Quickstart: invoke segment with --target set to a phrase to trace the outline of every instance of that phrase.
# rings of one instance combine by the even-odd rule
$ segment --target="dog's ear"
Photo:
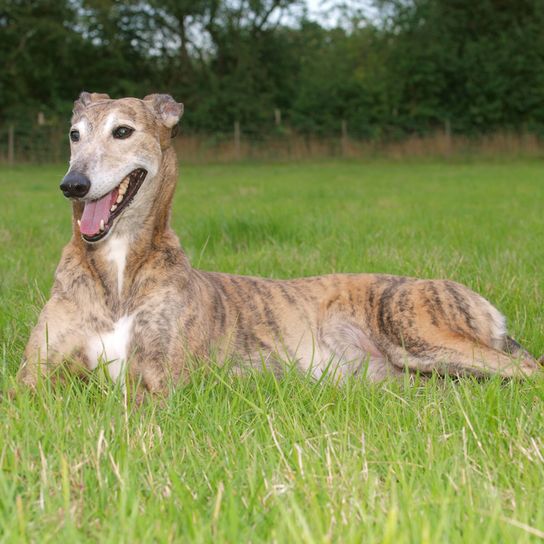
[[[184,108],[182,103],[177,103],[170,95],[164,94],[152,94],[147,96],[143,99],[151,108],[155,114],[167,128],[172,128],[176,126],[183,114]]]
[[[101,100],[105,100],[110,99],[109,95],[104,93],[90,93],[83,91],[80,95],[78,99],[74,102],[73,113],[74,114],[80,113],[84,109],[92,103]]]

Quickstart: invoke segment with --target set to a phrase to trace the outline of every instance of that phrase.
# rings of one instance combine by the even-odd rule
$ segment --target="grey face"
[[[132,98],[112,100],[102,95],[91,95],[84,93],[76,103],[70,131],[71,156],[69,169],[61,184],[61,189],[66,197],[83,201],[85,205],[79,228],[84,239],[89,242],[96,242],[106,237],[122,217],[129,215],[135,217],[149,207],[155,187],[154,183],[162,158],[161,139],[180,119],[182,106],[166,95],[154,95],[143,100]]]

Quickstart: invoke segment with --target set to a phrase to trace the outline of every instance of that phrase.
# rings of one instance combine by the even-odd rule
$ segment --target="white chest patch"
[[[116,266],[118,295],[120,295],[122,291],[125,267],[128,248],[128,240],[123,237],[114,237],[107,241],[106,252],[106,258]]]
[[[107,365],[108,370],[112,380],[116,381],[121,376],[122,381],[124,378],[124,371],[128,355],[127,350],[130,342],[133,317],[125,315],[116,322],[112,331],[95,336],[90,339],[86,350],[91,370],[96,368],[100,361]]]

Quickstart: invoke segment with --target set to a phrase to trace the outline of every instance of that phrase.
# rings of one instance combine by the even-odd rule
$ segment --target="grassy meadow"
[[[55,388],[43,383],[37,396],[20,390],[14,399],[7,397],[31,326],[48,295],[60,251],[69,238],[70,208],[58,189],[64,166],[0,167],[0,518],[0,542],[365,542],[401,543],[468,542],[530,542],[544,539],[544,378],[518,382],[435,379],[412,386],[401,383],[368,384],[354,379],[339,387],[289,372],[281,381],[266,373],[236,378],[217,367],[196,373],[188,385],[178,388],[163,404],[147,403],[140,407],[127,405],[119,388],[98,375],[89,385],[77,381]],[[195,266],[210,270],[285,278],[334,272],[380,272],[452,279],[466,284],[494,302],[507,316],[513,335],[535,354],[544,353],[544,164],[538,161],[376,162],[327,161],[292,164],[182,165],[171,223]]]

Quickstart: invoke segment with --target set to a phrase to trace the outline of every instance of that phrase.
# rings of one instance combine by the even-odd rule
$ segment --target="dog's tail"
[[[507,335],[505,338],[504,351],[510,355],[517,357],[522,357],[530,359],[537,362],[540,366],[544,367],[544,354],[539,358],[534,357],[520,344],[516,340],[511,337]]]

